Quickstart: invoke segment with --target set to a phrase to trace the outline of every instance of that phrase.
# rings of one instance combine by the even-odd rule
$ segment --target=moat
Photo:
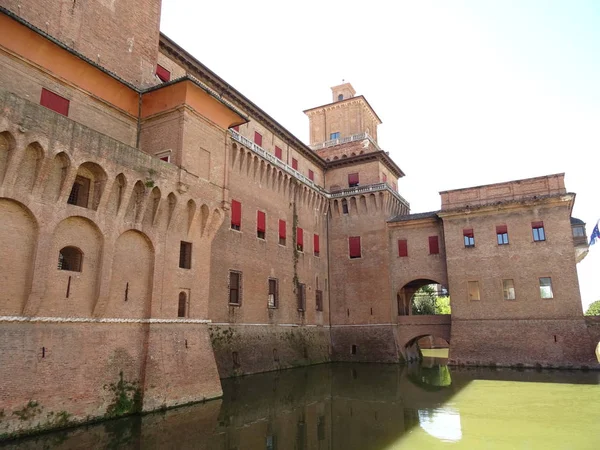
[[[435,358],[426,358],[422,365],[405,366],[374,364],[329,364],[223,380],[224,395],[222,399],[147,415],[120,419],[3,443],[0,448],[22,449],[205,449],[228,450],[324,449],[357,450],[428,449],[448,448],[465,449],[597,449],[600,441],[600,372],[566,371],[544,371],[477,368],[449,368]]]

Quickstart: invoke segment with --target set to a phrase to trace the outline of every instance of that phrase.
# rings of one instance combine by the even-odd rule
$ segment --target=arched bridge
[[[398,339],[399,349],[405,359],[408,360],[412,357],[410,349],[417,340],[425,336],[432,336],[442,338],[451,344],[450,338],[451,334],[451,314],[445,315],[416,315],[398,316]]]

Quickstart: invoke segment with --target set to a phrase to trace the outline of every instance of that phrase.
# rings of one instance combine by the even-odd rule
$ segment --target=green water
[[[15,449],[176,449],[259,450],[305,449],[366,450],[443,449],[600,449],[600,372],[520,371],[501,369],[455,369],[437,364],[441,361],[427,357],[424,364],[407,367],[375,364],[330,364],[223,380],[224,399],[138,417],[132,417],[10,442],[0,446]]]

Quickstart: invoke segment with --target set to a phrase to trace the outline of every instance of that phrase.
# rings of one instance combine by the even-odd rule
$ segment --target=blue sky
[[[600,137],[600,1],[473,0],[469,1],[370,1],[306,0],[295,3],[260,0],[253,1],[199,2],[188,0],[164,0],[161,30],[229,82],[304,141],[308,142],[308,121],[301,111],[331,101],[330,87],[344,80],[351,82],[359,95],[364,94],[384,122],[379,128],[379,142],[407,174],[398,184],[400,193],[410,201],[413,213],[439,209],[439,191],[565,171],[567,190],[578,193],[573,215],[586,221],[588,236],[600,215],[600,190],[598,182]],[[600,243],[578,267],[584,307],[600,297],[600,285],[597,274],[600,267]]]

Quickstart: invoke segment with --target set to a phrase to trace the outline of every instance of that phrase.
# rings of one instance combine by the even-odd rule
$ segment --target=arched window
[[[69,246],[64,248],[60,250],[59,254],[58,265],[58,269],[61,270],[81,272],[82,266],[83,253],[78,248]]]
[[[179,296],[178,309],[178,318],[182,318],[186,317],[187,303],[187,296],[185,292],[180,292]]]
[[[343,94],[339,94],[338,97],[338,101],[342,101],[344,98]]]

